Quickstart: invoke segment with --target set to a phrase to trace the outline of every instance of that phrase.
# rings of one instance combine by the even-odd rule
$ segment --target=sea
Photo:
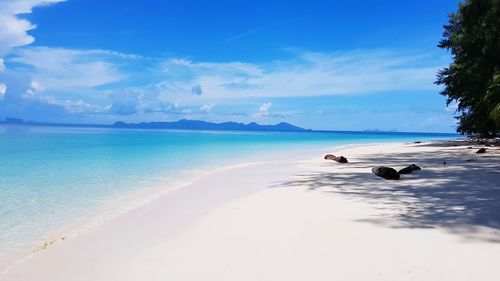
[[[369,143],[422,141],[457,138],[456,134],[409,133],[387,132],[279,132],[213,131],[163,130],[34,126],[22,125],[0,125],[0,268],[14,259],[29,254],[85,225],[90,227],[155,198],[171,189],[216,167],[228,166],[265,157],[272,153],[286,153],[290,155],[305,149]]]

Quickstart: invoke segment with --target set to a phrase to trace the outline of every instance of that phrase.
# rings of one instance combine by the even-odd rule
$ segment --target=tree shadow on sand
[[[459,147],[440,144],[424,144],[420,146],[436,146],[444,149],[437,152],[430,152],[383,154],[376,157],[357,157],[348,167],[357,169],[347,169],[347,166],[337,166],[330,172],[319,172],[300,175],[280,185],[282,187],[305,187],[313,191],[339,194],[350,200],[360,200],[374,205],[377,209],[381,210],[381,214],[360,221],[375,223],[382,226],[396,228],[428,228],[443,227],[452,232],[465,236],[463,237],[500,243],[500,155],[498,151],[480,155],[474,154],[475,150]],[[400,169],[412,163],[422,166],[422,170],[404,176],[398,181],[388,181],[371,174],[370,168],[377,165],[386,165]],[[328,162],[321,164],[325,167],[333,164]],[[488,227],[487,236],[482,227]],[[478,229],[483,229],[480,235]]]

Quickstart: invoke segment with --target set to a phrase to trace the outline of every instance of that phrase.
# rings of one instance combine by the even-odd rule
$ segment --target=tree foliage
[[[439,71],[437,77],[436,84],[445,86],[441,94],[447,97],[447,105],[453,102],[457,102],[457,109],[459,124],[457,131],[461,133],[479,133],[487,136],[496,135],[500,130],[500,0],[469,0],[459,4],[458,12],[450,14],[448,24],[444,26],[443,38],[438,46],[451,52],[453,61],[449,66]]]

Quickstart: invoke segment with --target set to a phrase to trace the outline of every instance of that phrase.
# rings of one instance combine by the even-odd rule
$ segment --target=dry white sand
[[[467,143],[443,142],[437,143],[372,145],[325,152],[344,155],[350,160],[349,165],[322,160],[322,155],[312,155],[306,160],[283,161],[277,160],[250,164],[214,172],[187,186],[171,192],[156,200],[76,237],[56,243],[0,275],[0,280],[45,280],[50,281],[107,280],[379,280],[500,280],[500,151],[491,148],[484,154],[475,154],[475,149],[467,149]],[[388,181],[371,174],[370,169],[375,165],[387,165],[400,169],[413,162],[423,169],[405,176],[400,181]]]

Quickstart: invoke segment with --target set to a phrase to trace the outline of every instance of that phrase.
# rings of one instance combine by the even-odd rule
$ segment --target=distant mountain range
[[[215,130],[238,131],[258,131],[281,132],[300,132],[323,133],[367,134],[393,134],[404,135],[417,133],[438,136],[459,136],[455,133],[437,133],[409,132],[383,131],[375,129],[360,131],[339,131],[306,129],[284,122],[273,125],[262,125],[252,122],[247,124],[234,122],[215,123],[197,120],[188,120],[184,119],[172,122],[152,122],[130,123],[119,121],[111,125],[91,124],[68,124],[46,123],[27,121],[17,118],[7,117],[4,121],[0,121],[0,124],[8,124],[20,126],[41,126],[64,127],[97,128],[116,128],[149,129],[167,129],[190,130]]]
[[[242,123],[232,122],[215,123],[203,121],[182,119],[174,122],[149,122],[135,123],[115,122],[111,127],[122,128],[137,128],[160,129],[179,129],[202,130],[223,130],[246,131],[265,131],[288,132],[298,132],[311,131],[310,129],[306,129],[289,124],[290,123],[283,122],[273,125],[261,125],[254,122],[246,124]]]
[[[300,132],[313,131],[309,129],[306,129],[283,122],[273,125],[261,125],[254,122],[246,124],[242,123],[232,122],[215,123],[197,120],[188,120],[184,119],[172,122],[151,122],[131,123],[127,123],[119,121],[111,125],[79,124],[68,124],[46,123],[41,123],[29,121],[23,121],[22,119],[7,117],[5,121],[0,123],[7,124],[23,125],[42,126],[76,127],[89,127],[112,128],[125,128],[148,129],[171,129],[194,130],[222,130],[245,131],[263,131],[286,132]]]

